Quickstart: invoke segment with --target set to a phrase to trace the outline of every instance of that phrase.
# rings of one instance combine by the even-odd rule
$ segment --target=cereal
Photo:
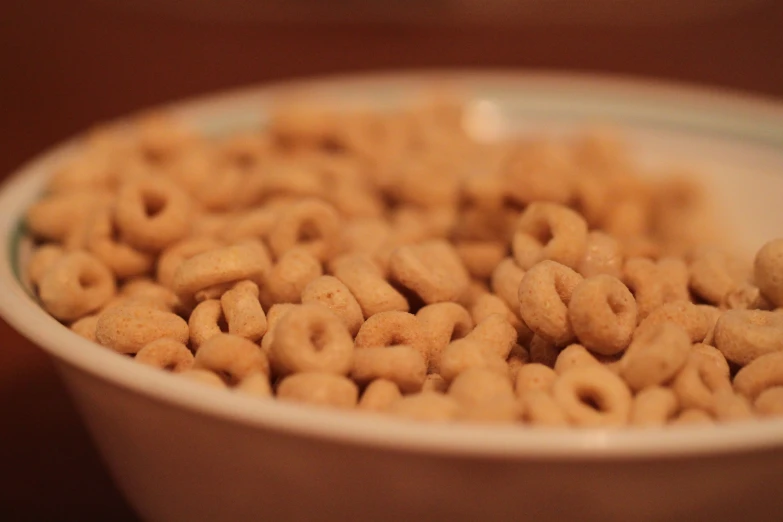
[[[704,225],[705,197],[700,188],[680,176],[649,178],[618,140],[603,133],[559,138],[508,136],[478,141],[466,129],[464,107],[451,101],[379,111],[316,106],[305,99],[280,110],[265,127],[210,139],[160,114],[143,115],[119,133],[113,128],[93,133],[82,152],[53,174],[41,199],[29,207],[25,221],[35,246],[24,273],[43,308],[75,333],[141,363],[206,385],[257,398],[362,410],[417,421],[507,423],[537,427],[653,427],[734,422],[783,414],[783,239],[772,240],[759,250],[751,267],[737,260]]]

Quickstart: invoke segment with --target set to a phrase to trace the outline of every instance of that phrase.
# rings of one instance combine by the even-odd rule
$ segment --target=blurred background
[[[0,173],[4,177],[37,152],[94,123],[153,104],[204,92],[279,79],[342,72],[440,67],[555,69],[661,79],[734,89],[783,99],[783,1],[763,0],[257,0],[0,0]],[[112,485],[56,375],[43,355],[0,321],[0,515],[0,520],[78,520],[90,518],[117,521],[137,520]]]

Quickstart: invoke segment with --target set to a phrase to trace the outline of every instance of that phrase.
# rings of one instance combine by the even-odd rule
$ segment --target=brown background
[[[381,22],[333,21],[328,24],[304,21],[222,20],[184,18],[142,9],[124,10],[115,2],[92,0],[0,0],[0,173],[5,175],[34,153],[95,122],[145,106],[196,93],[277,78],[345,71],[436,66],[519,67],[609,72],[725,86],[783,98],[783,2],[772,1],[740,14],[708,21],[640,26],[536,23],[535,19],[519,16],[497,21],[457,21]],[[63,389],[44,355],[0,322],[0,520],[77,520],[90,518],[117,521],[136,520],[109,480]]]

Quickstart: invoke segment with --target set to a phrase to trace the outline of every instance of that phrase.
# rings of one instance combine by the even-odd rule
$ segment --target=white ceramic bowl
[[[52,356],[117,484],[146,521],[272,520],[277,521],[479,521],[597,521],[728,520],[783,521],[783,421],[768,421],[719,427],[613,431],[534,430],[517,427],[432,426],[245,398],[191,383],[143,366],[76,336],[42,311],[15,276],[25,244],[18,224],[25,208],[38,196],[50,171],[79,146],[77,138],[21,168],[0,190],[0,311],[6,320]],[[277,94],[303,89],[344,101],[363,97],[373,103],[387,103],[405,96],[434,79],[455,81],[474,97],[479,127],[490,134],[508,129],[566,131],[595,120],[621,124],[643,163],[688,163],[700,168],[729,220],[742,232],[743,248],[751,249],[779,233],[783,218],[783,108],[775,103],[706,91],[595,78],[509,74],[431,74],[336,79],[235,92],[172,107],[173,113],[212,133],[261,123],[264,106]]]

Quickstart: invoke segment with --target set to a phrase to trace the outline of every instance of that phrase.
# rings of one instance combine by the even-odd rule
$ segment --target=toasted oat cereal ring
[[[303,372],[287,376],[277,386],[277,398],[281,400],[305,403],[313,405],[350,409],[356,407],[358,400],[358,389],[355,383],[344,376],[331,373]]]
[[[456,300],[467,288],[470,281],[469,275],[453,247],[447,242],[443,240],[431,240],[416,244],[403,246],[395,250],[390,257],[389,264],[390,275],[393,281],[410,290],[420,297],[427,304]]]
[[[182,318],[171,312],[166,312],[149,307],[141,306],[119,306],[106,311],[100,315],[96,325],[96,339],[101,344],[120,353],[129,354],[134,354],[153,341],[164,338],[168,338],[183,344],[188,343],[189,333],[188,324]]]
[[[43,306],[52,316],[63,321],[74,321],[97,310],[112,298],[116,290],[116,286],[113,274],[98,258],[86,252],[76,251],[65,254],[52,264],[40,279],[38,286],[39,296]]]
[[[321,263],[307,249],[296,247],[285,252],[275,263],[266,277],[262,293],[266,307],[273,304],[286,302],[297,303],[301,302],[301,295],[308,284],[323,274]]]
[[[157,261],[156,272],[157,280],[162,286],[171,288],[175,274],[181,263],[194,256],[212,250],[216,250],[224,245],[220,240],[209,237],[194,237],[185,239],[166,248],[160,255]]]
[[[281,318],[290,311],[300,306],[290,303],[282,303],[274,305],[268,309],[266,316],[267,322],[267,330],[261,341],[262,350],[269,355],[274,337],[274,331],[280,318]]]
[[[507,375],[508,370],[504,359],[488,351],[480,341],[473,341],[466,339],[460,339],[450,343],[443,351],[441,355],[440,366],[440,374],[446,382],[451,382],[456,376],[470,368],[477,367],[487,368],[502,375]]]
[[[568,317],[568,307],[575,288],[584,279],[573,270],[566,266],[551,260],[546,260],[540,262],[526,272],[518,288],[519,309],[522,319],[535,334],[558,345],[564,345],[574,340],[574,333]]]
[[[620,280],[611,276],[602,274],[582,280],[574,289],[568,307],[568,318],[575,335],[586,348],[604,355],[614,355],[624,350],[631,341],[637,321],[637,308],[632,294]]]
[[[179,373],[178,375],[186,379],[204,384],[214,388],[222,389],[226,389],[227,386],[223,379],[216,373],[210,370],[198,368],[192,368]]]
[[[504,258],[507,254],[507,248],[501,241],[489,241],[463,240],[455,243],[455,249],[461,260],[471,277],[482,279],[489,279],[496,267]]]
[[[220,301],[215,299],[208,299],[198,304],[191,313],[188,319],[189,335],[191,345],[196,353],[201,345],[209,339],[222,333],[228,333],[228,329]]]
[[[84,338],[97,343],[96,334],[96,327],[99,316],[97,313],[92,315],[88,315],[81,318],[71,324],[70,329],[77,334]]]
[[[519,219],[512,243],[515,262],[526,271],[542,260],[552,260],[572,268],[576,268],[584,256],[587,243],[587,224],[582,216],[570,209],[561,205],[542,202],[533,202],[525,209]]]
[[[489,293],[481,293],[473,302],[470,309],[474,324],[478,324],[490,315],[497,314],[503,315],[516,330],[518,342],[522,344],[528,344],[533,337],[533,333],[514,311],[510,309],[504,300],[497,295]]]
[[[402,394],[396,383],[386,379],[375,379],[364,390],[358,403],[358,408],[362,410],[381,412],[387,410],[393,403],[402,398]]]
[[[565,414],[562,408],[554,398],[548,393],[542,390],[534,389],[525,394],[520,398],[520,402],[522,413],[521,418],[526,423],[538,427],[565,427],[569,424]]]
[[[745,276],[744,272],[737,262],[729,257],[726,253],[713,248],[714,249],[702,249],[696,253],[689,267],[689,286],[692,291],[707,302],[716,305],[720,304],[731,291],[744,282]]]
[[[267,322],[266,317],[259,301],[259,290],[257,284],[248,280],[239,282],[221,296],[220,301],[222,310],[228,329],[228,333],[240,336],[255,342],[261,340],[267,329]]]
[[[496,267],[491,277],[490,286],[492,290],[498,297],[502,299],[509,308],[515,314],[519,314],[519,305],[518,290],[525,273],[522,269],[517,266],[513,258],[505,258]]]
[[[269,375],[270,371],[269,364],[266,356],[258,345],[246,339],[229,334],[222,333],[208,339],[201,345],[194,358],[194,368],[208,369],[220,375],[228,385],[235,386],[249,375],[258,372]]]
[[[262,372],[255,372],[247,375],[240,381],[234,389],[237,392],[246,395],[258,398],[271,398],[273,394],[268,375]]]
[[[274,330],[274,337],[271,345],[270,356],[274,368],[280,375],[299,372],[321,372],[345,375],[352,369],[354,354],[353,339],[342,321],[326,307],[314,303],[295,307],[280,317]]]
[[[753,404],[756,413],[763,417],[783,417],[783,386],[773,386],[763,391],[758,395]]]
[[[146,345],[137,352],[134,358],[137,362],[176,373],[180,373],[190,369],[194,363],[194,359],[193,355],[186,345],[169,338],[160,338]]]
[[[66,252],[62,247],[56,244],[44,244],[34,250],[26,267],[26,274],[29,281],[33,288],[37,287],[47,270],[52,267]]]
[[[475,326],[464,338],[481,343],[487,352],[507,360],[512,348],[517,343],[517,332],[505,316],[498,314],[494,314],[489,316]]]
[[[432,304],[422,307],[415,315],[428,342],[428,359],[431,369],[437,372],[439,365],[440,355],[444,349],[451,341],[465,337],[473,327],[473,320],[465,308],[456,303],[448,302]]]
[[[647,427],[656,427],[663,426],[673,419],[679,408],[679,404],[677,396],[671,389],[658,386],[651,386],[642,390],[634,397],[630,413],[630,424],[634,426]]]
[[[636,300],[638,311],[638,321],[642,320],[655,309],[664,304],[675,301],[689,301],[690,297],[688,289],[689,274],[687,264],[680,258],[664,258],[656,262],[646,258],[638,257],[632,257],[626,260],[624,269],[625,275],[625,282],[632,291]]]
[[[112,200],[109,192],[89,190],[78,190],[52,194],[47,196],[31,205],[25,213],[25,222],[32,235],[41,238],[62,242],[98,208],[105,206]]]
[[[757,252],[754,262],[754,269],[753,273],[755,281],[764,296],[777,307],[783,307],[783,239],[779,238],[768,242]]]
[[[738,371],[734,378],[733,384],[734,390],[751,400],[755,400],[764,390],[776,386],[783,386],[783,351],[778,351],[765,354],[755,359]]]
[[[333,260],[331,267],[332,274],[348,288],[359,304],[365,320],[378,313],[388,311],[397,311],[408,312],[409,304],[403,295],[392,287],[382,276],[376,265],[361,255],[347,255]]]
[[[406,312],[394,311],[389,311],[376,314],[369,318],[362,325],[355,339],[355,346],[359,349],[371,347],[383,347],[397,345],[406,345],[412,347],[420,353],[426,362],[429,356],[429,347],[427,338],[421,324],[415,315]]]
[[[673,323],[664,322],[647,329],[641,334],[635,337],[620,360],[620,374],[632,390],[637,391],[649,386],[660,385],[672,379],[686,363],[691,347],[690,339],[685,331],[679,326]]]
[[[644,320],[642,320],[634,333],[634,337],[640,335],[646,330],[654,325],[666,322],[677,324],[687,332],[692,343],[699,343],[705,340],[713,325],[711,313],[700,306],[686,301],[677,301],[667,303],[651,311]]]
[[[615,277],[619,279],[622,278],[624,257],[621,243],[611,236],[603,232],[596,230],[588,233],[586,243],[585,252],[576,269],[581,275],[587,278],[598,275],[607,275]]]
[[[268,242],[271,250],[275,257],[279,258],[287,251],[297,246],[305,249],[320,261],[326,261],[333,256],[338,245],[340,218],[335,209],[327,203],[313,199],[309,199],[295,203],[282,212],[277,223],[269,235]]]
[[[334,276],[323,275],[309,282],[302,292],[301,297],[302,304],[320,304],[328,308],[339,317],[353,337],[357,334],[363,322],[363,317],[361,307],[346,285]]]
[[[682,408],[695,408],[712,412],[715,404],[715,395],[722,390],[731,390],[731,383],[727,366],[725,372],[723,367],[712,358],[697,351],[692,350],[686,363],[675,377],[671,384],[671,388],[675,393]]]
[[[553,368],[558,375],[573,368],[592,365],[601,365],[594,355],[589,352],[585,347],[579,344],[571,344],[558,353]]]
[[[118,279],[123,279],[145,275],[151,272],[154,264],[154,257],[151,253],[140,251],[117,239],[119,234],[110,207],[98,209],[87,218],[84,231],[86,248],[109,267]]]
[[[452,398],[443,394],[431,391],[424,391],[419,393],[405,396],[392,403],[387,410],[388,413],[397,417],[413,421],[440,422],[447,422],[455,420],[459,413],[459,404]]]
[[[234,245],[206,251],[189,258],[182,262],[176,270],[172,283],[172,288],[183,302],[190,302],[194,299],[197,292],[217,286],[229,284],[243,280],[250,280],[259,285],[263,285],[264,278],[270,269],[271,264],[267,250],[261,242],[249,241]]]
[[[353,366],[351,373],[353,380],[360,384],[367,383],[376,379],[384,379],[394,382],[404,394],[421,390],[427,374],[427,364],[420,352],[410,346],[403,345],[380,347],[369,347],[354,351]]]
[[[142,277],[125,281],[119,289],[120,295],[131,298],[135,298],[151,302],[159,303],[161,307],[171,311],[175,310],[179,305],[179,299],[170,288],[164,286],[156,282],[151,279]]]
[[[191,204],[189,196],[173,182],[163,177],[153,176],[126,181],[118,190],[115,206],[115,219],[117,227],[123,240],[135,248],[143,251],[158,252],[186,236],[189,231],[191,219]]]
[[[573,368],[558,376],[552,385],[552,395],[572,424],[579,426],[595,427],[600,426],[621,426],[627,424],[629,419],[632,401],[631,391],[623,380],[612,372],[598,364]]]
[[[715,324],[714,335],[714,345],[721,351],[728,361],[741,365],[746,365],[762,355],[783,351],[783,314],[774,312],[755,310],[731,310],[723,313]]]

